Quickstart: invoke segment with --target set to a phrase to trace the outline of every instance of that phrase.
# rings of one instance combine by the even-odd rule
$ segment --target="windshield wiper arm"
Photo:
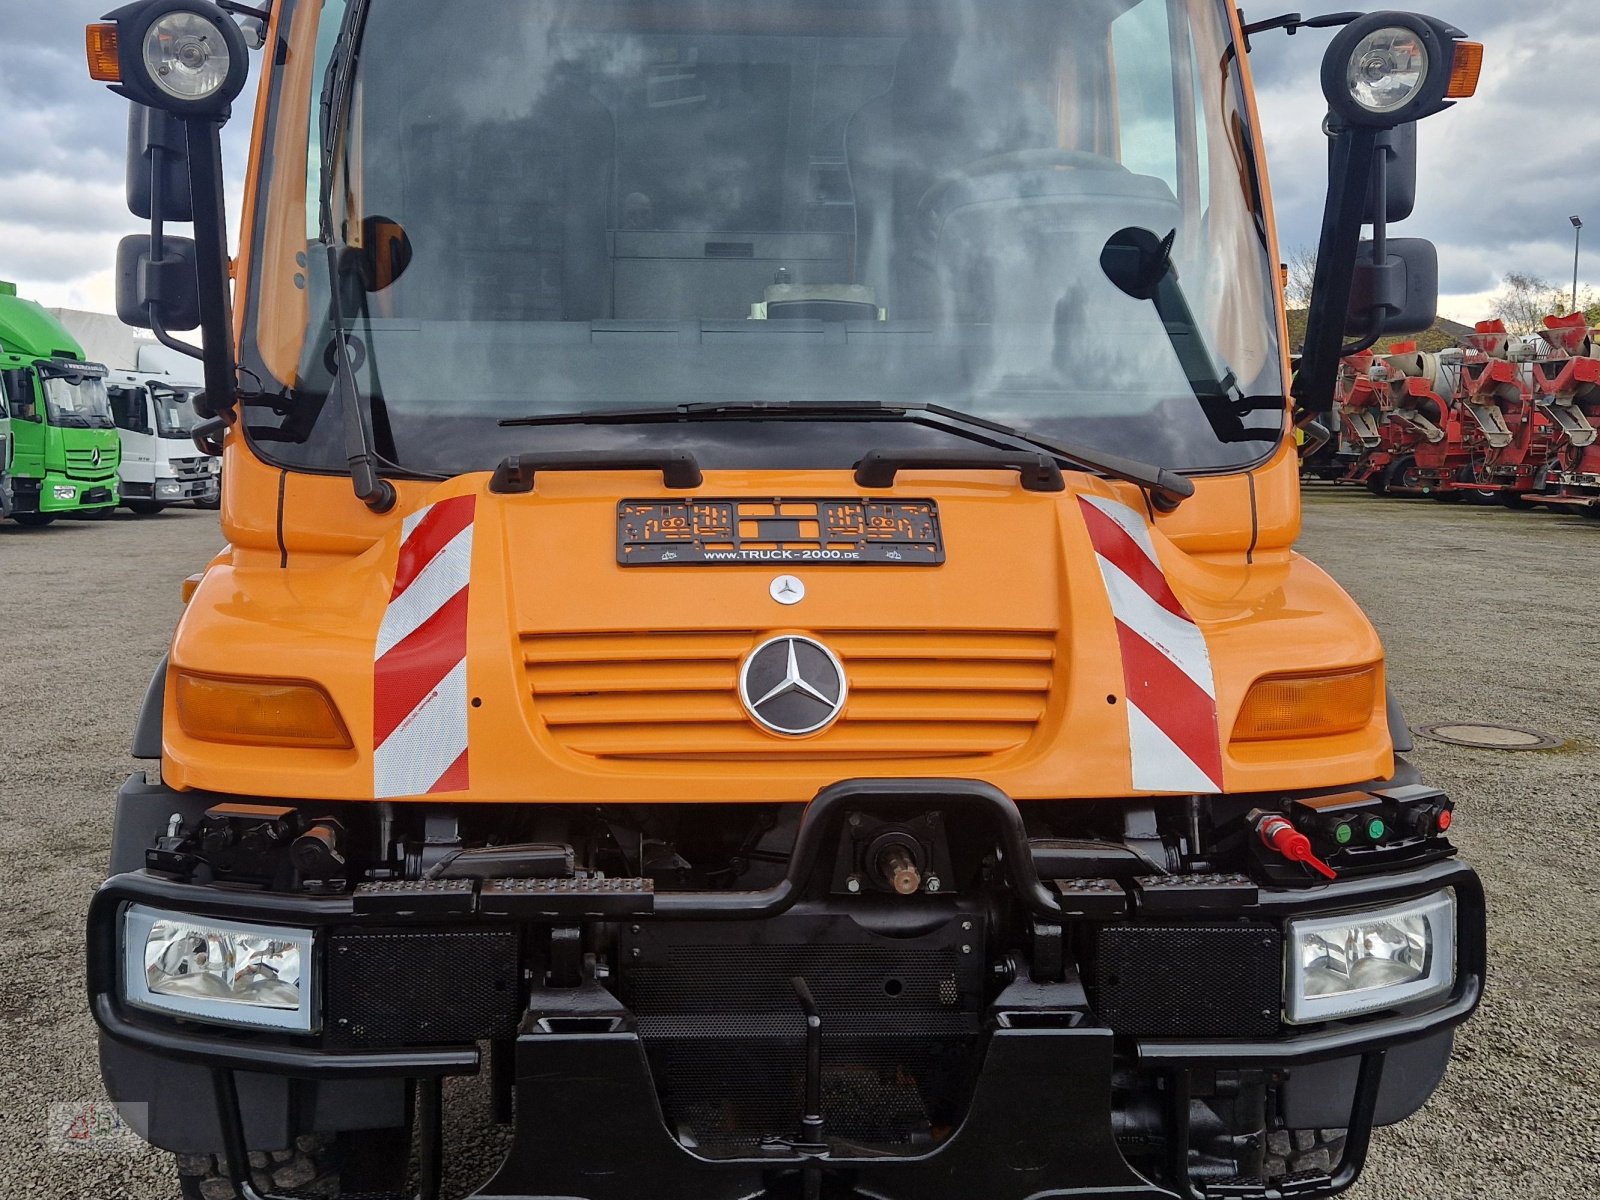
[[[1146,491],[1157,511],[1170,512],[1194,493],[1194,483],[1184,475],[1162,467],[1084,447],[1049,442],[1030,433],[959,410],[935,404],[913,403],[886,404],[874,401],[762,402],[705,402],[663,406],[558,413],[502,420],[503,427],[648,424],[705,421],[813,420],[904,421],[939,430],[1001,450],[1040,452],[1053,460],[1132,483]]]
[[[333,385],[340,402],[347,464],[356,496],[374,512],[383,513],[393,508],[398,498],[395,486],[377,472],[380,460],[376,450],[368,413],[355,380],[354,345],[352,335],[346,330],[342,299],[343,278],[339,241],[335,235],[332,197],[336,147],[348,112],[359,43],[368,8],[368,0],[351,0],[343,19],[334,56],[327,69],[321,97],[321,169],[319,183],[320,238],[326,249],[329,286],[329,320],[333,333]]]
[[[1286,409],[1286,399],[1246,396],[1232,371],[1218,372],[1215,361],[1181,287],[1172,254],[1177,234],[1175,229],[1163,238],[1140,227],[1128,227],[1112,235],[1102,250],[1101,268],[1113,284],[1132,298],[1151,302],[1191,389],[1216,438],[1227,445],[1255,441],[1277,442],[1284,431],[1251,429],[1244,425],[1243,417],[1253,412]]]

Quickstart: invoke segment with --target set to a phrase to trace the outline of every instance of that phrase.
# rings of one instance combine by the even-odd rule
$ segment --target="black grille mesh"
[[[518,1011],[518,936],[513,930],[476,929],[468,930],[431,929],[425,930],[335,930],[328,942],[325,1022],[325,1041],[332,1047],[447,1044],[514,1036]]]
[[[1261,1036],[1278,1031],[1281,1000],[1282,942],[1279,928],[1264,924],[1177,924],[1105,926],[1093,934],[1086,982],[1090,999],[1101,1021],[1120,1033],[1147,1036]]]

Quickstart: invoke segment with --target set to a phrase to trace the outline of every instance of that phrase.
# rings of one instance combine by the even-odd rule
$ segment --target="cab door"
[[[125,497],[153,497],[156,474],[157,439],[148,389],[141,385],[111,384],[107,389],[114,422],[117,427],[121,451],[119,475],[123,485],[122,492]]]
[[[11,471],[12,455],[11,421],[9,407],[4,388],[0,386],[0,517],[8,516],[12,507]]]
[[[35,372],[26,368],[13,368],[0,372],[0,390],[4,391],[10,419],[10,477],[14,489],[16,480],[25,478],[38,479],[43,477],[46,431],[44,407],[40,396]]]

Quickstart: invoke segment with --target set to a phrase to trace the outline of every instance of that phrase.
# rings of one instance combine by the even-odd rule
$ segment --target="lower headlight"
[[[1454,891],[1446,890],[1421,899],[1386,908],[1290,922],[1285,969],[1284,1020],[1300,1025],[1386,1009],[1443,995],[1454,985],[1456,910]]]
[[[124,990],[127,1001],[138,1007],[214,1023],[310,1032],[316,1029],[315,994],[313,985],[314,935],[311,930],[202,919],[134,905],[127,908],[124,919]]]
[[[180,482],[172,481],[163,481],[157,487],[157,493],[161,496],[178,496],[182,494],[183,490],[183,486]]]

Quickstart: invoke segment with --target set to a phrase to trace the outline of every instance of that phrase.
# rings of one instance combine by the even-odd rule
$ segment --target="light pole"
[[[1576,313],[1578,309],[1578,296],[1579,266],[1581,250],[1581,233],[1584,223],[1578,215],[1572,215],[1570,220],[1575,230],[1575,247],[1572,301],[1572,311]]]

